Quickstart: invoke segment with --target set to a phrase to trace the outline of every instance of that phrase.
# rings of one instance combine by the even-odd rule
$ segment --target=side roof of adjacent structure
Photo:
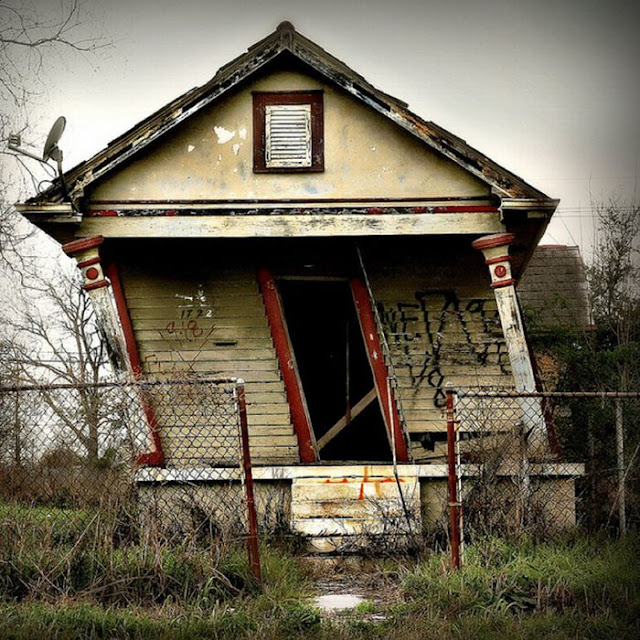
[[[532,315],[530,328],[532,333],[543,333],[557,329],[584,331],[592,327],[593,323],[590,308],[585,267],[578,247],[561,245],[540,245],[535,249],[524,274],[518,284],[518,293],[523,306]]]

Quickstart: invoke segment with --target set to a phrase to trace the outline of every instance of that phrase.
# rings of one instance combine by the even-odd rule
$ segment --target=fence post
[[[22,439],[20,415],[20,404],[19,393],[17,390],[15,393],[14,418],[13,424],[14,446],[14,464],[18,467],[22,467]]]
[[[247,537],[247,550],[250,569],[257,581],[261,584],[261,574],[259,554],[257,517],[256,512],[253,488],[252,468],[250,455],[248,429],[245,391],[244,380],[238,379],[236,385],[236,390],[240,424],[240,430],[242,449],[243,468],[247,505],[248,523],[249,531]]]
[[[618,476],[618,500],[619,520],[620,536],[626,535],[626,497],[625,476],[624,453],[623,413],[622,412],[622,402],[620,397],[616,397],[615,401],[616,415],[616,453]]]
[[[458,502],[455,441],[454,388],[448,383],[446,389],[447,447],[448,469],[448,498],[451,552],[452,567],[455,569],[460,569],[460,540],[459,513],[460,503]]]

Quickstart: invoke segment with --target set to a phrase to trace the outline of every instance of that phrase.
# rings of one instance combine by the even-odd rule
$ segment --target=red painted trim
[[[118,211],[114,210],[89,210],[86,215],[90,217],[98,216],[105,217],[114,217],[118,216]]]
[[[90,280],[95,280],[100,276],[100,272],[97,267],[92,266],[87,269],[85,273],[85,277]]]
[[[512,278],[507,280],[496,282],[491,283],[490,286],[493,289],[514,285],[516,284],[516,280]]]
[[[101,260],[102,259],[99,256],[78,262],[77,265],[81,269],[92,265],[99,264]]]
[[[393,391],[389,389],[387,383],[388,373],[380,343],[367,290],[363,282],[357,278],[353,278],[350,282],[352,292],[369,361],[374,377],[374,382],[389,438],[391,443],[392,428],[395,440],[396,457],[399,462],[409,462],[409,457],[407,445],[398,414]],[[392,408],[392,415],[389,415],[389,408],[390,404]]]
[[[247,515],[249,530],[246,541],[250,568],[258,583],[261,583],[261,575],[259,550],[258,526],[254,495],[254,487],[251,462],[246,403],[245,386],[239,381],[236,390],[240,424],[240,437],[242,445],[244,480],[244,487],[247,500]]]
[[[499,211],[498,207],[492,206],[486,206],[476,205],[477,206],[454,205],[450,206],[444,205],[442,206],[435,206],[415,207],[411,208],[414,213],[453,213],[460,212],[464,213],[481,212],[490,212],[494,213]]]
[[[105,263],[105,273],[111,282],[117,311],[124,336],[130,363],[136,379],[141,379],[143,370],[127,305],[118,268],[116,264],[112,262]]]
[[[303,91],[269,92],[253,92],[253,139],[254,143],[253,156],[253,173],[293,173],[320,172],[324,171],[324,119],[323,90],[305,90]],[[290,105],[292,104],[309,104],[311,112],[311,165],[307,167],[267,167],[265,154],[266,136],[266,105]]]
[[[143,375],[143,371],[135,337],[117,265],[112,262],[107,262],[104,268],[107,276],[111,282],[118,315],[124,336],[129,359],[135,379],[139,380]],[[148,466],[164,466],[165,462],[156,416],[150,404],[142,391],[141,396],[141,403],[149,428],[154,450],[148,453],[138,455],[136,459],[138,464]]]
[[[310,420],[305,403],[301,384],[295,365],[295,360],[284,320],[281,304],[274,279],[269,269],[260,269],[257,275],[265,305],[271,333],[283,378],[292,421],[298,441],[301,461],[307,463],[317,462],[318,458]]]
[[[82,286],[85,291],[90,291],[105,287],[108,287],[110,283],[107,280],[103,279],[98,281],[89,283]]]
[[[62,248],[65,253],[70,256],[81,251],[86,250],[100,246],[104,240],[103,235],[90,238],[85,238],[70,242],[63,245]]]
[[[489,266],[500,262],[511,262],[512,258],[508,255],[504,255],[506,256],[501,256],[485,260],[485,264]]]
[[[507,246],[513,242],[515,235],[511,233],[501,233],[482,237],[472,242],[472,248],[479,250],[483,250],[496,247]]]

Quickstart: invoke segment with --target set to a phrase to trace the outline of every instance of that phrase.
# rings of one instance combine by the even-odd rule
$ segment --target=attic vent
[[[254,172],[315,172],[324,170],[323,107],[323,91],[301,91],[293,92],[254,93]]]
[[[311,104],[300,104],[298,105],[266,105],[265,138],[265,163],[267,168],[286,167],[311,167]]]

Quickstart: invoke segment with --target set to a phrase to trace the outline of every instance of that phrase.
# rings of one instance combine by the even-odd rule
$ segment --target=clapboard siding
[[[456,268],[443,267],[434,260],[430,266],[428,257],[423,260],[385,256],[385,261],[370,259],[369,274],[381,324],[389,347],[390,373],[396,374],[398,404],[405,419],[405,425],[411,439],[411,453],[414,460],[425,461],[438,458],[440,453],[423,448],[419,441],[424,433],[444,434],[446,428],[444,387],[448,381],[458,388],[512,386],[512,378],[495,299],[484,278],[484,273],[473,266],[473,255],[456,256]]]
[[[307,268],[317,269],[318,277],[365,277],[354,258],[354,247],[342,241],[325,240],[314,242],[254,245],[218,243],[214,252],[197,254],[181,249],[174,259],[167,247],[167,259],[154,254],[148,267],[137,255],[123,259],[121,270],[127,302],[144,368],[152,376],[242,377],[246,381],[251,449],[256,463],[298,463],[297,443],[290,420],[290,412],[260,290],[255,275],[260,266],[268,265],[277,277],[308,276]],[[364,262],[384,335],[389,346],[388,358],[395,378],[397,401],[404,417],[413,459],[426,462],[439,456],[421,445],[436,446],[446,433],[444,385],[449,381],[458,387],[512,387],[509,359],[495,301],[481,256],[472,250],[466,237],[451,246],[426,238],[379,241],[364,249]],[[177,464],[188,456],[176,448]]]
[[[155,377],[205,376],[210,377],[237,377],[245,380],[251,455],[254,462],[260,464],[291,464],[299,461],[297,443],[262,300],[253,271],[243,267],[202,270],[196,277],[185,277],[178,266],[171,269],[176,275],[154,266],[150,271],[124,264],[121,269],[124,290],[141,360],[146,373]],[[197,417],[190,418],[187,410],[178,419],[179,407],[172,411],[161,411],[158,418],[163,449],[170,466],[186,466],[202,464],[236,464],[234,449],[237,440],[226,425],[199,424]]]

